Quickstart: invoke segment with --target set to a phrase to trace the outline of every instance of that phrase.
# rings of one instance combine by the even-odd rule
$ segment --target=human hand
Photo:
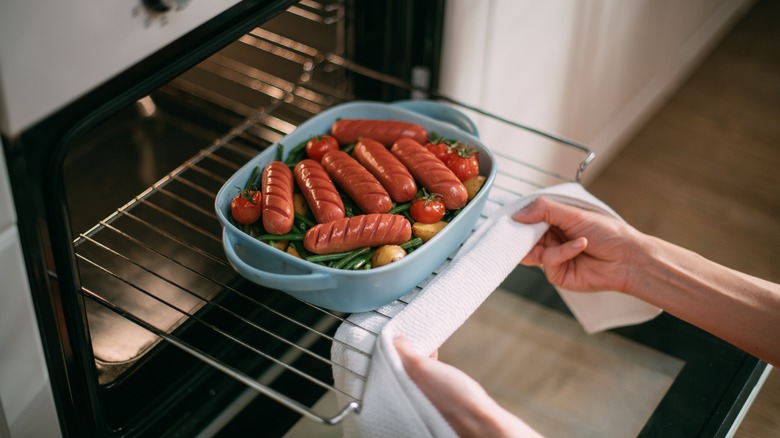
[[[520,263],[529,266],[542,266],[546,276],[553,285],[576,291],[598,291],[607,290],[626,291],[632,265],[631,259],[642,247],[642,234],[628,224],[610,216],[554,201],[544,197],[540,197],[525,208],[515,213],[512,217],[515,221],[528,224],[542,222],[550,223],[550,228]]]
[[[459,437],[535,437],[540,436],[523,422],[497,404],[478,383],[461,371],[432,357],[425,357],[415,352],[407,339],[400,337],[394,340],[394,344],[401,358],[404,368],[409,376],[437,409]]]

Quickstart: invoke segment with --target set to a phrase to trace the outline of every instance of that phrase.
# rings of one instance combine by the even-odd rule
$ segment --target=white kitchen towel
[[[331,351],[335,386],[349,396],[363,400],[359,414],[349,416],[343,423],[345,436],[376,437],[417,436],[455,436],[449,425],[405,373],[392,341],[398,335],[404,335],[419,353],[428,355],[435,351],[479,306],[502,282],[532,248],[550,225],[543,223],[527,225],[514,222],[510,215],[539,197],[543,196],[583,208],[619,217],[615,212],[576,183],[566,183],[537,191],[508,203],[490,215],[466,241],[443,272],[435,276],[416,293],[402,299],[410,304],[393,303],[376,311],[351,315],[337,330]],[[585,294],[559,290],[560,295],[586,332],[592,333],[611,328],[644,322],[657,316],[662,310],[634,298],[612,291]],[[338,399],[343,406],[351,399],[341,394]]]

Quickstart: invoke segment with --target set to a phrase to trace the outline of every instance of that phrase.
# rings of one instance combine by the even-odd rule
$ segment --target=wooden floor
[[[780,282],[780,1],[764,0],[758,2],[703,62],[692,75],[606,169],[587,187],[639,229],[686,247],[724,265],[776,282]],[[737,437],[763,437],[780,436],[780,370],[774,370],[738,432]]]

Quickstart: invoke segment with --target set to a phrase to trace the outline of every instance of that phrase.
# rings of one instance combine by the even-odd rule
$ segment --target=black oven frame
[[[290,1],[247,1],[242,2],[189,34],[13,138],[3,137],[27,271],[61,426],[66,436],[88,436],[106,433],[94,392],[94,364],[75,264],[67,207],[61,183],[61,165],[66,152],[63,146],[93,126],[175,77],[294,3]],[[716,338],[665,314],[655,320],[639,326],[613,330],[617,334],[686,360],[685,367],[642,431],[644,437],[672,432],[684,435],[725,436],[767,365]],[[437,77],[441,41],[443,0],[437,0],[417,5],[423,12],[411,13],[413,2],[367,2],[348,0],[350,35],[361,35],[361,41],[348,39],[348,51],[353,60],[369,68],[406,78],[412,65],[428,65],[433,79]],[[506,282],[505,288],[565,313],[567,309],[543,278],[529,285],[526,277],[511,276]],[[203,403],[204,409],[212,413],[241,390],[239,385],[220,374],[203,378],[216,379],[227,388],[223,397],[194,396],[192,403]],[[359,92],[367,99],[388,101],[409,97],[393,87],[382,89],[365,87]],[[410,27],[432,43],[413,50],[389,36],[399,31],[411,33]],[[130,429],[109,432],[120,434],[138,434],[150,431],[151,425],[138,425]],[[365,26],[377,13],[389,17],[379,26]],[[437,86],[434,79],[428,90],[433,97]],[[263,404],[262,409],[273,410],[274,402]],[[254,419],[251,415],[243,419],[249,427]],[[427,16],[424,26],[414,21]],[[174,427],[187,427],[174,420]],[[381,46],[383,51],[366,49]],[[377,40],[364,39],[373,34]],[[177,415],[173,406],[170,415]]]

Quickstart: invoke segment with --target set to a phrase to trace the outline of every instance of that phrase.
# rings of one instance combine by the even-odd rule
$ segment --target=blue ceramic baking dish
[[[385,266],[368,270],[349,271],[322,266],[293,256],[257,240],[235,227],[228,219],[231,202],[256,166],[263,168],[275,158],[277,145],[273,145],[243,166],[220,189],[215,202],[216,213],[223,228],[223,244],[228,260],[237,272],[254,283],[283,291],[299,299],[327,309],[345,312],[361,312],[376,309],[395,300],[413,289],[458,249],[474,228],[495,179],[496,169],[494,155],[478,140],[476,128],[466,116],[450,107],[433,101],[402,101],[393,103],[355,102],[335,106],[308,120],[280,141],[285,150],[284,159],[291,148],[315,135],[328,133],[334,120],[348,118],[398,120],[417,123],[445,138],[458,139],[479,151],[481,175],[487,178],[481,190],[453,220],[436,236],[402,259]]]

